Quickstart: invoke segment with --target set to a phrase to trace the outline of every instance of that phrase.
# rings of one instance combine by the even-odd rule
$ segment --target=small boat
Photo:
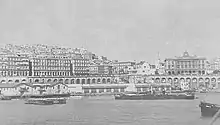
[[[220,94],[218,93],[215,94],[207,95],[204,100],[201,100],[199,106],[201,109],[201,116],[204,117],[212,117],[219,111],[220,107],[220,99],[219,101]]]
[[[0,98],[0,100],[11,100],[13,99],[9,96],[7,96],[1,95]]]
[[[191,100],[195,99],[195,94],[193,93],[169,93],[163,94],[165,93],[161,94],[153,94],[145,93],[147,94],[141,93],[134,93],[130,94],[121,94],[115,95],[115,100],[161,100],[176,99],[174,100],[182,99]]]

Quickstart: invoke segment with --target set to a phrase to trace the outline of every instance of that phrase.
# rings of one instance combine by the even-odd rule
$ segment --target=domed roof
[[[183,57],[189,57],[189,54],[186,50],[183,54]]]

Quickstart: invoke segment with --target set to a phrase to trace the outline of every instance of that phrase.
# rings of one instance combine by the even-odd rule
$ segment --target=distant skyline
[[[192,55],[207,57],[208,59],[220,56],[220,51],[219,47],[220,43],[220,1],[214,0],[213,1],[201,0],[156,0],[0,0],[0,43],[5,44],[9,43],[16,44],[35,44],[58,45],[75,48],[83,47],[99,55],[105,56],[113,60],[145,60],[149,62],[153,62],[157,59],[158,51],[162,59],[181,55],[186,50]]]

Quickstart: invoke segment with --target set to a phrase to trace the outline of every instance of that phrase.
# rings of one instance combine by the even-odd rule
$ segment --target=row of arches
[[[98,84],[96,83],[100,84],[104,84],[109,83],[112,81],[111,78],[91,78],[83,79],[85,78],[79,79],[80,78],[74,79],[58,79],[54,78],[56,79],[45,79],[47,80],[43,79],[34,79],[34,81],[30,80],[32,82],[39,83],[44,82],[42,83],[51,82],[58,82],[68,84]]]
[[[26,79],[18,80],[20,79],[12,80],[13,79],[7,80],[4,79],[0,81],[0,83],[26,83],[28,81]]]
[[[188,82],[220,82],[220,78],[213,77],[211,78],[207,77],[205,78],[199,77],[201,78],[195,78],[197,77],[192,78],[186,77],[187,78],[180,77],[182,78],[160,78],[156,77],[158,78],[152,78],[152,79],[155,83],[159,83],[162,82],[160,83],[171,82],[181,82],[179,81]]]

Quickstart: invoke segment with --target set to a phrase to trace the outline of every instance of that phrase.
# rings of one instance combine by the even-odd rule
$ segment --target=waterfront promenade
[[[129,87],[129,86],[133,85],[135,87],[136,91],[145,91],[149,90],[149,86],[147,86],[151,83],[160,84],[170,83],[173,86],[181,86],[180,84],[184,82],[188,83],[190,88],[195,89],[201,88],[203,87],[215,89],[218,89],[220,82],[220,76],[216,75],[178,75],[180,76],[174,75],[147,75],[149,76],[143,75],[95,75],[91,76],[87,76],[64,77],[1,77],[0,80],[1,81],[0,88],[2,93],[10,93],[11,91],[15,91],[16,87],[18,88],[21,87],[17,84],[26,84],[27,86],[26,87],[34,86],[38,85],[40,90],[41,89],[46,89],[46,85],[48,84],[52,87],[51,90],[55,91],[55,89],[57,88],[62,89],[62,88],[58,87],[59,86],[64,85],[69,89],[65,89],[66,92],[74,93],[78,92],[85,93],[115,93],[128,91]],[[57,87],[53,89],[53,84],[57,84]],[[38,87],[37,89],[33,89],[37,91],[38,91]],[[7,89],[11,87],[13,89]],[[61,84],[59,85],[57,83]],[[19,89],[16,90],[19,91]]]

